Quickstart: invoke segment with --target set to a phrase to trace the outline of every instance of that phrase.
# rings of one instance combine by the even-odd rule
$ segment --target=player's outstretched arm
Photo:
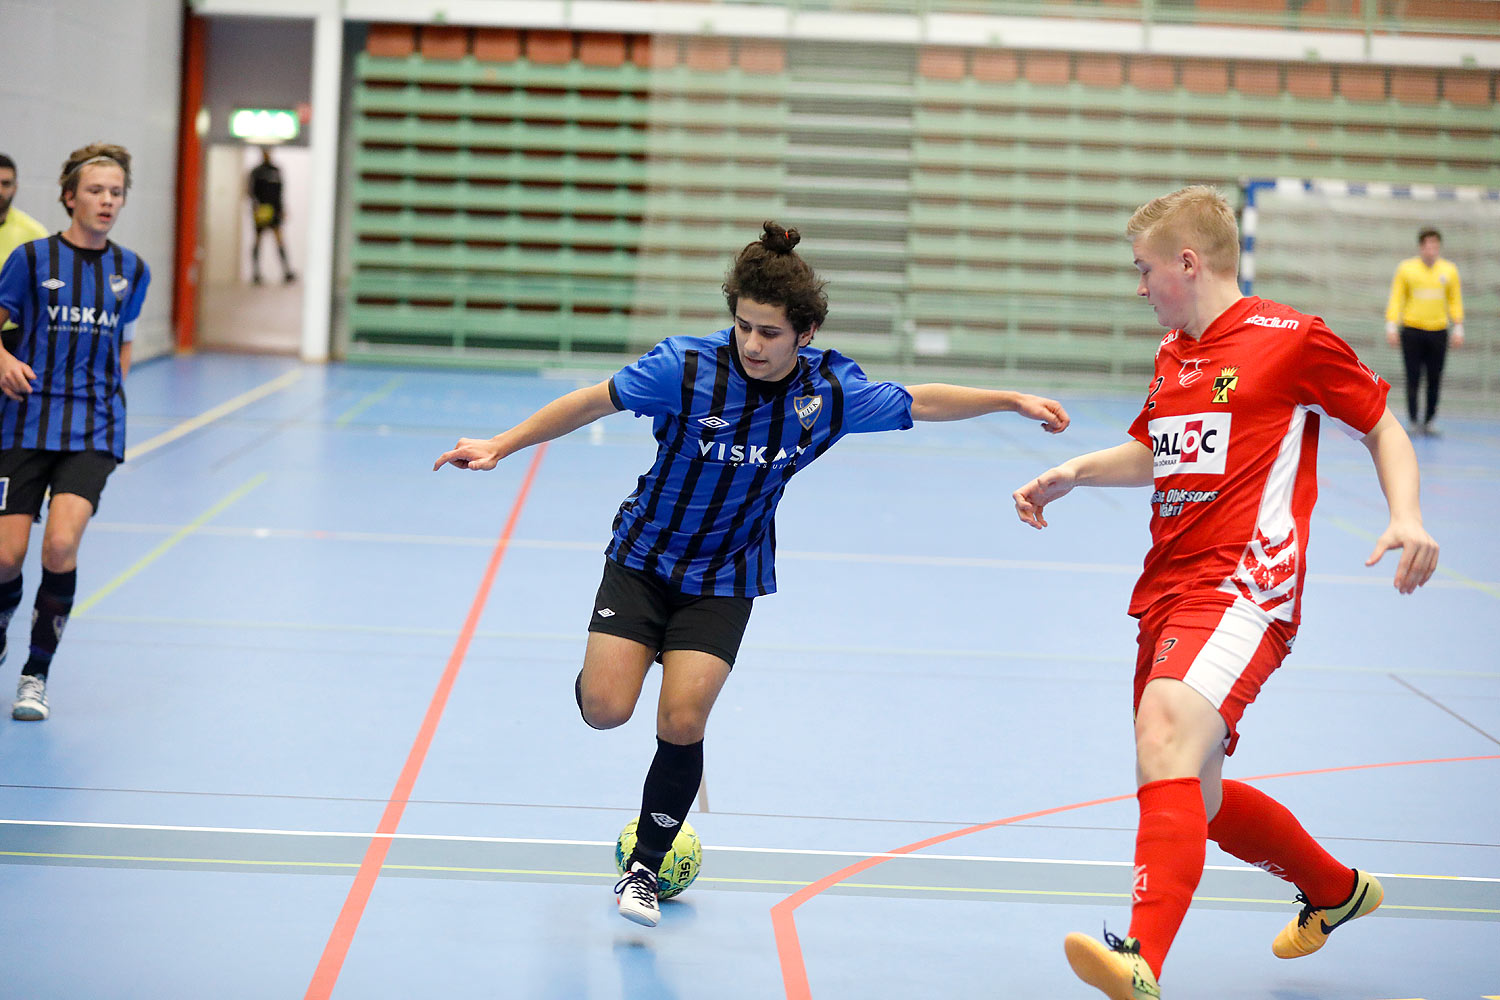
[[[1378,539],[1366,566],[1374,566],[1388,550],[1400,549],[1402,553],[1394,578],[1394,585],[1402,595],[1411,593],[1430,579],[1438,565],[1439,545],[1423,527],[1419,499],[1419,469],[1415,453],[1408,436],[1395,416],[1387,409],[1372,431],[1362,439],[1372,456],[1390,514],[1388,526]]]
[[[490,470],[506,457],[521,449],[560,437],[601,417],[617,411],[609,392],[609,384],[607,380],[596,385],[571,392],[544,406],[518,425],[490,439],[461,438],[452,450],[446,452],[436,460],[433,467],[435,471],[450,463],[459,469]]]
[[[938,383],[906,387],[912,398],[912,419],[924,421],[949,421],[966,419],[994,412],[1015,412],[1027,418],[1040,421],[1043,428],[1050,433],[1059,433],[1069,425],[1070,419],[1061,404],[1054,400],[1019,392],[976,388]]]
[[[1043,515],[1045,505],[1064,496],[1077,486],[1145,486],[1153,482],[1153,457],[1149,448],[1133,439],[1121,445],[1076,457],[1043,473],[1013,493],[1013,501],[1020,520],[1038,529],[1049,526]]]

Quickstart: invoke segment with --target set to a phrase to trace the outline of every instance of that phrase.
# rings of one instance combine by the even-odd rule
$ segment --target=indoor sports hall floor
[[[1134,816],[1129,700],[1134,634],[1123,607],[1146,543],[1146,491],[1089,491],[1059,502],[1044,533],[1022,527],[1011,512],[1010,490],[1059,459],[1120,442],[1135,401],[1062,394],[1075,426],[1057,439],[1009,415],[847,440],[793,482],[778,522],[780,594],[757,603],[741,658],[708,729],[706,782],[693,821],[707,846],[702,877],[649,931],[614,913],[612,839],[634,812],[653,742],[651,701],[622,729],[596,733],[581,723],[571,694],[611,516],[653,454],[649,424],[622,413],[485,474],[429,469],[459,435],[493,434],[577,383],[563,377],[299,364],[244,356],[197,356],[143,363],[130,377],[132,459],[112,477],[83,548],[78,605],[52,673],[50,722],[0,722],[0,995],[21,998],[589,998],[890,1000],[934,997],[1089,998],[1061,955],[1066,932],[1126,931]],[[1394,560],[1364,568],[1385,508],[1365,449],[1325,429],[1306,618],[1295,653],[1248,715],[1230,774],[1263,779],[1339,857],[1383,876],[1388,902],[1310,958],[1284,963],[1270,954],[1272,936],[1296,911],[1288,885],[1210,849],[1208,870],[1162,980],[1169,1000],[1479,1000],[1500,990],[1500,421],[1453,417],[1445,439],[1420,441],[1427,523],[1444,547],[1439,577],[1413,598],[1391,589]],[[9,641],[25,648],[24,606]],[[38,532],[26,573],[33,592]]]

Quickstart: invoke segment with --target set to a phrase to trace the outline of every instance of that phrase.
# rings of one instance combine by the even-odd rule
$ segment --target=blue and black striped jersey
[[[59,451],[104,450],[123,460],[125,448],[125,402],[120,351],[132,339],[134,325],[142,309],[150,279],[149,267],[133,252],[110,242],[101,250],[80,249],[57,234],[17,246],[0,269],[0,304],[19,328],[6,335],[14,341],[6,345],[37,374],[32,392],[19,402],[0,396],[0,448],[23,447]]]
[[[756,597],[776,591],[774,513],[789,479],[846,434],[911,428],[911,394],[895,383],[870,381],[857,364],[833,350],[801,349],[794,371],[777,384],[750,378],[744,371],[729,328],[705,337],[671,337],[611,378],[610,393],[616,407],[652,417],[658,446],[655,462],[620,508],[606,555],[625,566],[656,574],[687,594]]]

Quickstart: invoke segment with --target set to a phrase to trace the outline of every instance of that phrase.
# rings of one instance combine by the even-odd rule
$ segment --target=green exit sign
[[[286,109],[237,109],[230,115],[229,126],[231,135],[248,142],[259,143],[288,141],[297,137],[300,127],[298,117],[294,111]]]

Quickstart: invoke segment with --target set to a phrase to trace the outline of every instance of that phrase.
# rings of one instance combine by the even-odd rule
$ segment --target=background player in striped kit
[[[829,311],[823,283],[795,251],[800,234],[767,221],[761,239],[746,246],[732,264],[723,287],[734,325],[704,337],[671,337],[605,382],[565,395],[491,440],[463,439],[433,465],[485,470],[522,448],[553,439],[621,409],[652,417],[659,450],[654,463],[619,509],[590,623],[587,650],[574,688],[584,720],[597,729],[613,728],[630,719],[654,658],[664,663],[657,713],[657,751],[645,781],[636,848],[617,890],[622,916],[650,927],[659,921],[656,874],[697,793],[703,769],[703,739],[708,716],[732,668],[755,598],[774,592],[774,513],[789,479],[848,433],[910,428],[914,420],[958,420],[998,411],[1015,411],[1057,434],[1070,420],[1059,403],[1029,394],[937,384],[911,386],[869,381],[857,365],[836,352],[814,350],[809,344]]]
[[[150,270],[136,254],[107,240],[130,187],[130,155],[120,146],[96,143],[73,151],[62,167],[60,200],[72,220],[66,231],[16,247],[0,269],[0,319],[13,318],[20,327],[15,353],[0,348],[0,542],[0,659],[3,655],[4,630],[22,599],[21,571],[33,526],[49,488],[51,495],[43,538],[42,577],[36,596],[30,647],[13,708],[13,718],[40,722],[49,716],[46,686],[49,668],[74,601],[78,547],[107,480],[125,451],[125,399],[122,381],[129,370],[133,330],[149,286]]]
[[[1423,527],[1418,495],[1418,464],[1409,438],[1385,404],[1389,387],[1319,320],[1273,302],[1242,296],[1236,281],[1239,240],[1232,208],[1213,188],[1191,186],[1138,208],[1127,226],[1140,276],[1138,288],[1169,332],[1158,345],[1151,390],[1123,445],[1072,459],[1032,480],[1012,495],[1022,522],[1045,528],[1044,507],[1079,486],[1156,486],[1149,552],[1128,611],[1140,620],[1134,693],[1139,820],[1130,931],[1123,940],[1105,932],[1106,946],[1083,934],[1069,934],[1064,948],[1076,974],[1114,1000],[1159,999],[1161,968],[1203,872],[1207,838],[1235,856],[1297,885],[1304,907],[1272,943],[1277,957],[1296,958],[1320,949],[1333,929],[1378,907],[1383,894],[1377,879],[1338,863],[1311,837],[1285,807],[1249,784],[1222,779],[1223,759],[1235,749],[1240,716],[1290,650],[1297,629],[1311,515],[1317,493],[1316,452],[1320,416],[1359,438],[1370,451],[1390,512],[1367,566],[1392,549],[1403,549],[1393,583],[1405,595],[1426,583],[1436,569],[1439,548]]]

